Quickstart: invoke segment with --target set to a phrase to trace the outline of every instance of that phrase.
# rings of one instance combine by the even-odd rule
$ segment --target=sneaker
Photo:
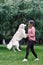
[[[26,62],[27,60],[28,59],[24,59],[23,62]]]
[[[36,58],[35,61],[38,61],[40,59]]]

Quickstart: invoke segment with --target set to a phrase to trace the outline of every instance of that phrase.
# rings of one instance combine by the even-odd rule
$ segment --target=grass
[[[34,57],[30,51],[30,53],[28,59],[28,61],[26,62],[22,62],[22,60],[23,60],[25,56],[26,46],[22,46],[22,51],[20,52],[16,51],[18,52],[15,52],[12,50],[9,51],[6,47],[7,46],[0,45],[0,65],[43,65],[43,46],[35,46],[35,49],[39,58],[39,61],[34,61]]]

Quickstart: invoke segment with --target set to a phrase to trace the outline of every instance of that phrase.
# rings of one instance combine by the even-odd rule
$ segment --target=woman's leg
[[[25,59],[28,59],[29,51],[29,41],[26,49],[26,54]]]
[[[31,47],[30,47],[32,52],[36,59],[37,57],[38,59],[36,52],[35,54],[34,46],[34,42],[33,41]]]

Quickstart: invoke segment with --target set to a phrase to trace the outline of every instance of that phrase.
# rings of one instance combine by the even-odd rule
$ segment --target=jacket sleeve
[[[31,31],[30,36],[33,37],[35,36],[35,29],[34,27]]]

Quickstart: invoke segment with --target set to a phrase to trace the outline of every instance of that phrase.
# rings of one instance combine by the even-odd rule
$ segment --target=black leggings
[[[37,55],[34,50],[34,45],[35,41],[28,41],[28,44],[26,50],[26,54],[25,58],[27,59],[28,58],[29,50],[30,48],[31,50],[31,51],[35,57],[36,58],[38,58]]]

